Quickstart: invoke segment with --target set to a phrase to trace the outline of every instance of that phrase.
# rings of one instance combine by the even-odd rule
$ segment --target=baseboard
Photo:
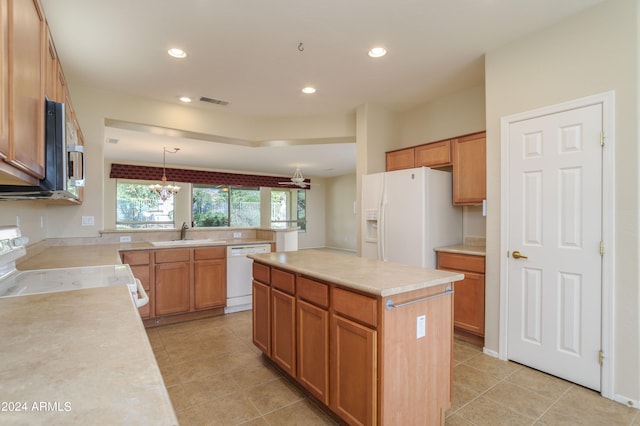
[[[483,353],[487,355],[495,358],[499,358],[499,356],[498,352],[491,350],[485,347],[483,347]]]
[[[626,405],[626,406],[640,410],[640,401],[638,400],[633,400],[633,399],[622,396],[623,395],[614,394],[613,399],[616,402]]]

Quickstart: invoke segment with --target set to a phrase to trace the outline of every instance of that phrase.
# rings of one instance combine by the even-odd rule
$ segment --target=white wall
[[[0,201],[0,226],[19,225],[21,229],[21,233],[29,238],[29,244],[33,244],[46,238],[47,220],[47,216],[46,205],[41,201]]]
[[[610,0],[543,30],[487,54],[486,59],[487,167],[488,209],[487,224],[486,317],[486,347],[497,352],[499,341],[499,288],[501,172],[506,167],[500,159],[500,118],[506,116],[591,95],[614,90],[616,99],[615,110],[615,205],[605,207],[615,209],[615,247],[616,255],[614,291],[615,326],[614,393],[640,401],[639,270],[639,224],[638,205],[640,192],[638,170],[639,155],[638,144],[638,33],[639,23],[638,0]]]
[[[326,244],[326,210],[325,208],[327,196],[327,190],[326,179],[316,178],[311,179],[312,184],[312,188],[306,192],[306,200],[307,228],[306,232],[298,232],[298,249],[324,247]]]
[[[329,247],[352,251],[356,251],[357,247],[356,237],[358,228],[357,223],[357,216],[354,210],[356,201],[356,174],[351,174],[327,179],[325,184],[327,189],[326,210],[326,246]]]

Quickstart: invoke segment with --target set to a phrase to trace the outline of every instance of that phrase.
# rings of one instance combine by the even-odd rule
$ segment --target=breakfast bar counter
[[[0,360],[0,424],[135,424],[178,425],[177,420],[147,337],[127,287],[123,285],[17,297],[0,298]]]

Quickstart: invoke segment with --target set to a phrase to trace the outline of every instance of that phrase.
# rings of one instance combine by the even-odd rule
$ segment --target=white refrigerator
[[[363,175],[362,188],[361,255],[364,257],[431,268],[436,268],[436,255],[433,249],[440,246],[462,244],[462,207],[452,205],[452,173],[422,167],[382,173]]]

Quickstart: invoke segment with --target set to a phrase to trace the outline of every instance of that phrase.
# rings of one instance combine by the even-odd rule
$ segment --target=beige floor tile
[[[239,391],[215,400],[197,406],[196,411],[205,424],[210,425],[220,425],[224,426],[241,424],[255,419],[261,417],[258,411],[243,392]]]
[[[464,344],[459,343],[455,342],[453,349],[453,356],[454,362],[459,363],[467,361],[472,358],[482,353],[477,349]]]
[[[472,423],[460,416],[456,414],[454,414],[445,418],[445,425],[448,426],[473,426],[473,423]]]
[[[541,419],[541,424],[568,424],[570,423],[584,425],[631,425],[634,418],[637,414],[637,410],[623,405],[602,397],[597,392],[577,386],[573,386]]]
[[[496,384],[500,380],[496,377],[483,371],[476,369],[465,364],[458,364],[453,369],[453,383],[463,384],[479,394],[485,391]]]
[[[454,381],[453,388],[453,401],[452,406],[447,412],[447,414],[453,413],[467,404],[479,395],[478,392],[467,386],[463,383],[457,382]]]
[[[245,389],[270,382],[279,378],[280,374],[276,372],[273,368],[267,366],[261,363],[257,363],[246,367],[239,367],[233,370],[229,373],[238,384],[241,389]]]
[[[280,378],[271,382],[255,386],[244,391],[250,400],[262,415],[266,414],[284,407],[302,399],[301,393],[284,379]]]
[[[479,426],[511,426],[528,425],[532,424],[532,420],[510,409],[506,406],[495,402],[487,398],[480,396],[469,404],[458,411],[456,414],[469,421],[473,424]]]
[[[268,423],[272,425],[285,426],[313,426],[336,425],[336,423],[316,406],[307,400],[301,400],[290,405],[272,412],[264,416]]]
[[[173,406],[176,413],[186,411],[192,409],[189,397],[182,386],[183,385],[177,384],[178,385],[167,386],[167,390]]]
[[[508,361],[503,361],[482,353],[464,362],[464,364],[485,372],[502,379],[512,374],[523,367],[521,365]]]
[[[180,425],[181,426],[202,426],[205,424],[203,419],[201,419],[199,413],[195,411],[195,409],[191,408],[185,411],[176,413],[176,416]]]
[[[173,363],[170,363],[159,365],[161,374],[166,387],[171,386],[181,384],[181,378],[178,370]]]
[[[554,402],[554,400],[543,396],[537,393],[520,387],[506,381],[499,383],[484,394],[483,396],[501,404],[505,405],[521,414],[531,418],[533,420],[537,419],[549,409]]]
[[[271,426],[267,422],[263,417],[259,417],[259,418],[254,419],[244,423],[241,423],[241,426]]]
[[[240,390],[239,387],[233,379],[227,374],[219,374],[219,375],[202,378],[181,384],[183,387],[193,406],[194,405],[201,405],[211,401],[222,397]]]
[[[527,367],[523,367],[505,379],[510,382],[538,393],[544,396],[555,400],[561,397],[564,393],[568,391],[572,384],[556,377],[548,375]]]
[[[225,369],[220,364],[216,357],[210,356],[198,359],[198,362],[193,362],[189,361],[181,363],[174,364],[173,367],[181,382],[184,383],[224,373]]]

